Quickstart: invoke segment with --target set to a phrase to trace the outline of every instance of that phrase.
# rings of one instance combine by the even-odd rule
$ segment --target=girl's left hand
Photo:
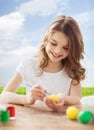
[[[64,105],[64,97],[58,96],[58,101],[56,102],[51,99],[47,98],[45,100],[46,105],[50,108],[54,110],[57,110]]]

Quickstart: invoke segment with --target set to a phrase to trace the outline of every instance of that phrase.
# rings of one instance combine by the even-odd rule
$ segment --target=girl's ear
[[[71,83],[75,85],[79,84],[78,83],[78,81],[73,79],[72,79]]]

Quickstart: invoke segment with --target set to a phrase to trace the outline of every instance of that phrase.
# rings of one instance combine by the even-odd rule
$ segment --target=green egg
[[[93,114],[89,111],[85,110],[84,111],[80,111],[77,118],[80,122],[86,124],[90,122],[93,118]]]

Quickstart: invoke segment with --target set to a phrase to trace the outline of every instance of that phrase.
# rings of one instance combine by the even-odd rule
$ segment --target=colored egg
[[[56,102],[58,101],[58,96],[54,94],[52,94],[48,96],[48,98]]]
[[[89,111],[83,110],[85,111],[80,111],[77,118],[80,122],[86,124],[90,122],[93,118],[93,116],[91,112]]]
[[[77,107],[71,106],[67,108],[66,113],[67,117],[72,120],[75,119],[77,119],[78,113],[78,109],[76,108]]]

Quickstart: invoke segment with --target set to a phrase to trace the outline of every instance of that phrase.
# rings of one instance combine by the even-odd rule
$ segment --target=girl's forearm
[[[64,105],[76,105],[80,104],[80,100],[81,98],[77,96],[65,96],[64,99]]]
[[[7,91],[8,92],[4,92],[4,93],[0,95],[0,103],[11,103],[15,104],[24,105],[26,104],[26,96],[24,95],[19,95],[15,93]]]

